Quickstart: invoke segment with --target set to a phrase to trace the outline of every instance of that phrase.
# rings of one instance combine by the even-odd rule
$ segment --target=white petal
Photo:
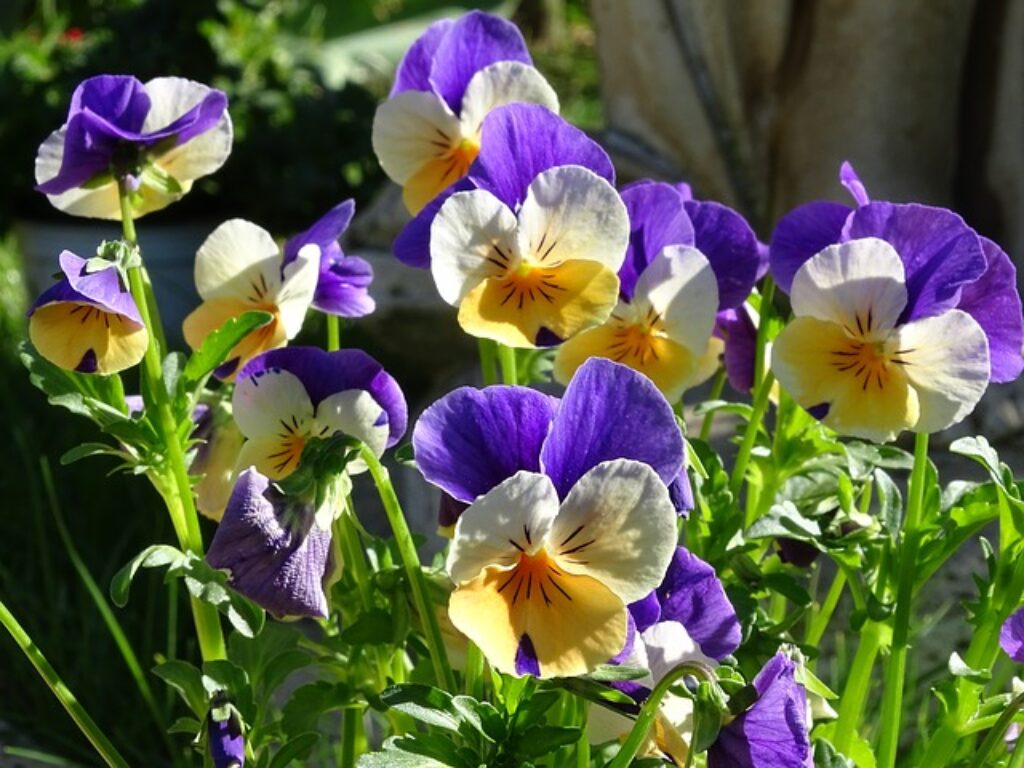
[[[240,430],[248,439],[257,439],[294,431],[304,431],[313,417],[314,409],[304,386],[299,378],[290,372],[278,369],[271,369],[256,375],[247,376],[236,383],[232,404],[233,415]]]
[[[94,189],[75,188],[57,195],[47,195],[48,199],[55,208],[71,215],[93,218],[120,220],[120,205],[116,183],[112,179],[109,183]],[[63,159],[66,126],[51,133],[40,147],[35,162],[35,178],[37,183],[46,182],[58,175]]]
[[[479,133],[483,120],[489,112],[499,106],[515,103],[530,103],[542,105],[558,114],[559,104],[557,95],[537,69],[521,62],[501,61],[490,65],[476,72],[470,80],[463,96],[460,118],[464,135],[473,137]]]
[[[644,597],[661,583],[677,543],[676,514],[665,485],[649,465],[632,460],[619,459],[599,464],[584,475],[572,488],[562,505],[549,537],[552,553],[561,567],[569,573],[591,576],[602,583],[628,604]]]
[[[447,570],[454,583],[460,584],[476,578],[488,566],[510,567],[516,564],[522,552],[535,553],[543,546],[558,508],[557,492],[548,476],[521,470],[481,497],[462,513],[457,523],[447,559]]]
[[[180,183],[190,181],[211,174],[221,167],[231,153],[234,129],[226,109],[224,114],[213,128],[183,144],[173,148],[159,157],[157,161],[160,167]],[[153,131],[167,126],[201,102],[211,90],[208,86],[181,77],[158,77],[145,83],[145,89],[151,100],[151,107],[143,126],[144,131]]]
[[[658,682],[677,666],[685,662],[695,662],[713,669],[718,666],[717,662],[703,653],[697,643],[690,637],[683,624],[675,620],[655,623],[641,634],[642,642],[645,646],[650,670],[654,681]]]
[[[432,224],[430,241],[431,271],[441,297],[450,304],[457,305],[485,278],[503,273],[505,264],[513,265],[518,259],[514,252],[516,221],[514,214],[492,194],[482,190],[455,193],[445,201]]]
[[[915,321],[899,328],[897,332],[897,355],[907,363],[903,367],[911,387],[917,392],[921,413],[913,428],[915,432],[934,432],[942,430],[960,421],[972,411],[986,390],[991,375],[987,337],[978,323],[969,315],[959,310],[953,310],[940,315]]]
[[[385,173],[395,182],[403,184],[427,163],[460,143],[462,137],[459,121],[441,98],[431,92],[407,91],[393,96],[379,106],[375,114],[372,130],[372,147]]]
[[[203,299],[230,298],[258,305],[257,294],[276,296],[280,288],[281,252],[269,232],[254,224],[242,219],[232,219],[221,224],[207,238],[198,250],[195,263],[195,280],[197,291]]]
[[[717,280],[708,260],[697,248],[675,245],[666,247],[645,269],[637,281],[633,302],[646,302],[661,318],[663,326],[670,339],[683,345],[696,357],[704,354],[713,330],[719,301]]]
[[[888,242],[875,238],[865,238],[827,247],[803,264],[795,275],[790,293],[793,312],[797,316],[808,316],[845,326],[850,333],[882,339],[894,328],[907,300],[905,269],[897,252]]]
[[[319,276],[320,249],[318,245],[310,243],[300,248],[296,258],[284,268],[284,277],[278,292],[272,296],[278,308],[281,321],[288,339],[294,338],[300,331],[314,296]]]
[[[554,265],[569,259],[576,259],[596,261],[617,272],[624,260],[630,229],[626,208],[615,189],[605,180],[586,168],[571,165],[555,167],[542,172],[530,184],[526,198],[519,213],[519,242],[521,252],[535,262]]]
[[[352,389],[333,394],[319,403],[316,409],[316,421],[313,434],[317,437],[327,437],[338,432],[354,437],[364,443],[378,457],[384,453],[389,433],[389,428],[386,420],[380,423],[383,410],[368,391],[357,389]],[[354,473],[364,471],[366,467],[364,462],[358,460],[349,464],[348,471]]]

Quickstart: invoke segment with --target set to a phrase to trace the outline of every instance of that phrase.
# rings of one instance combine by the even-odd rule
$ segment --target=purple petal
[[[296,259],[299,249],[308,244],[314,244],[320,247],[322,254],[331,246],[337,246],[337,242],[349,225],[354,214],[355,208],[354,200],[348,199],[335,206],[314,223],[310,228],[291,238],[285,243],[283,265],[287,265]]]
[[[631,300],[637,279],[654,258],[668,245],[694,245],[694,228],[684,207],[684,200],[675,188],[664,182],[640,181],[623,188],[621,195],[629,216],[631,232],[624,263],[619,271],[621,295],[627,300]]]
[[[1000,644],[1005,653],[1014,661],[1018,663],[1024,663],[1024,607],[1013,613],[1002,626],[1000,634]]]
[[[447,493],[442,491],[441,496],[438,513],[438,524],[439,528],[446,529],[452,528],[457,522],[462,513],[468,508],[469,504],[457,500]]]
[[[322,530],[315,523],[315,512],[310,503],[285,498],[264,476],[251,467],[239,476],[207,554],[207,561],[213,568],[229,570],[231,586],[276,616],[328,617],[328,604],[323,585],[330,572],[331,532]]]
[[[410,47],[398,65],[390,97],[408,90],[431,91],[432,87],[429,79],[432,64],[438,47],[455,23],[453,19],[442,19],[431,24]]]
[[[707,258],[717,279],[719,294],[719,307],[724,309],[738,306],[746,300],[758,278],[758,271],[761,264],[761,255],[757,238],[745,219],[737,212],[719,203],[690,201],[684,204],[694,229],[694,244]]]
[[[469,179],[463,178],[440,193],[407,223],[396,238],[393,245],[393,254],[401,262],[411,267],[429,270],[431,264],[430,249],[430,234],[433,221],[445,201],[455,192],[472,190],[476,187]]]
[[[327,249],[321,253],[320,272],[312,306],[322,312],[350,318],[361,317],[371,314],[377,306],[367,290],[373,279],[373,269],[363,258],[344,256],[336,243],[333,249]]]
[[[803,541],[784,537],[776,540],[779,551],[780,560],[798,567],[807,568],[819,557],[820,551],[812,545]]]
[[[1020,296],[1017,289],[1016,269],[1009,257],[997,244],[986,238],[980,238],[987,263],[987,271],[976,281],[963,286],[958,307],[972,316],[981,326],[988,337],[993,382],[1008,382],[1017,378],[1024,369],[1024,357],[1021,350],[1024,345],[1024,321]]]
[[[724,587],[711,566],[682,547],[678,547],[661,586],[656,590],[661,606],[661,621],[678,621],[706,655],[720,660],[734,652],[739,646],[741,639],[741,627],[736,613],[725,592]]]
[[[661,619],[661,604],[655,591],[653,591],[645,597],[629,605],[628,608],[635,625],[636,631],[643,632]]]
[[[222,120],[228,104],[227,96],[221,91],[214,89],[208,89],[199,103],[167,125],[142,135],[142,141],[147,147],[168,138],[175,137],[177,145],[183,144],[215,127]]]
[[[653,468],[667,485],[676,479],[684,464],[684,443],[671,406],[648,378],[630,368],[603,358],[591,358],[580,367],[568,385],[541,453],[541,464],[563,499],[580,477],[600,462],[622,458],[644,462]]]
[[[237,716],[233,715],[222,721],[215,721],[211,715],[208,719],[208,738],[210,757],[214,768],[243,768],[245,761],[245,741],[240,722]]]
[[[749,309],[745,304],[737,308],[725,310],[718,313],[716,320],[715,335],[724,340],[724,365],[731,386],[738,392],[749,393],[753,388],[756,363],[757,330]]]
[[[863,206],[870,203],[870,198],[864,185],[850,162],[844,161],[841,166],[840,171],[840,182],[849,192],[856,202],[858,206]]]
[[[439,487],[458,501],[468,504],[520,470],[539,471],[541,447],[551,425],[557,402],[554,398],[524,387],[493,386],[481,390],[465,387],[457,389],[428,407],[414,427],[412,439],[417,466],[427,481]]]
[[[687,517],[689,512],[693,510],[695,505],[692,487],[685,464],[677,476],[668,487],[670,498],[675,508],[681,517]]]
[[[479,11],[471,11],[458,19],[438,42],[434,55],[429,80],[435,91],[444,99],[455,114],[461,113],[463,95],[469,82],[475,73],[494,63],[505,61],[514,61],[531,64],[531,59],[522,35],[514,24],[497,16]]]
[[[539,677],[541,673],[539,662],[531,639],[528,634],[524,634],[521,638],[515,657],[515,671],[516,675],[520,676],[531,675],[529,676]]]
[[[614,169],[606,152],[584,133],[543,106],[531,104],[512,104],[495,109],[488,114],[482,125],[480,153],[468,173],[475,185],[489,191],[514,210],[523,202],[529,185],[539,173],[550,168],[568,165],[581,165],[614,184]]]
[[[373,357],[359,349],[346,349],[330,352],[312,347],[288,347],[267,352],[252,359],[240,372],[239,377],[258,376],[271,369],[281,369],[292,373],[301,380],[314,407],[331,395],[348,390],[359,389],[367,391],[384,411],[389,425],[388,447],[394,446],[406,431],[408,414],[405,398],[398,384]]]
[[[750,709],[721,730],[717,740],[708,751],[708,768],[806,768],[811,765],[811,749],[808,731],[806,690],[794,680],[795,664],[782,654],[777,654],[765,666],[754,680],[754,685],[760,696]]]
[[[122,75],[100,75],[88,79],[79,84],[72,96],[69,111],[69,119],[80,112],[89,111],[111,124],[127,132],[138,133],[141,129],[152,105],[142,83],[134,77]]]
[[[770,247],[765,243],[758,241],[758,255],[759,263],[756,277],[758,282],[768,273],[770,266]]]
[[[50,195],[59,194],[80,186],[97,176],[110,171],[117,145],[120,139],[116,131],[112,131],[107,123],[89,112],[82,112],[70,118],[65,130],[62,160],[57,175],[37,185],[35,190]]]
[[[779,222],[773,232],[769,248],[769,263],[771,273],[775,281],[787,294],[790,290],[793,278],[802,264],[826,247],[840,241],[844,225],[852,209],[839,203],[819,201],[802,205],[787,213]]]
[[[945,209],[915,204],[870,203],[857,209],[849,219],[843,230],[842,240],[877,237],[889,242],[899,254],[906,270],[908,302],[900,318],[900,323],[936,315],[957,306],[963,285],[977,280],[985,271],[986,261],[979,237],[954,213]]]
[[[123,316],[141,325],[142,320],[135,302],[127,288],[122,282],[119,271],[113,266],[93,272],[86,272],[87,261],[70,251],[64,250],[59,257],[61,270],[65,277],[53,285],[41,294],[29,309],[29,316],[39,307],[54,303],[67,301],[88,303],[109,312]]]

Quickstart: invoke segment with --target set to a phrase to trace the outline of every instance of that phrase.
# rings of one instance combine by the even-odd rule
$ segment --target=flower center
[[[521,310],[527,302],[542,301],[551,304],[555,303],[557,294],[567,290],[558,283],[556,270],[539,266],[523,260],[514,265],[512,255],[505,253],[497,244],[493,250],[493,256],[488,260],[505,273],[498,278],[501,295],[500,305],[505,306],[511,304]]]
[[[861,391],[867,391],[870,386],[882,391],[889,385],[896,370],[892,366],[903,366],[909,364],[899,356],[914,350],[889,350],[887,340],[866,339],[861,334],[848,339],[837,349],[832,350],[830,363],[837,371],[848,375],[860,383]]]
[[[637,322],[629,322],[613,315],[613,320],[617,320],[617,328],[614,334],[615,341],[608,347],[614,361],[627,363],[631,360],[637,365],[645,365],[650,359],[660,360],[658,349],[663,333],[661,326],[660,317],[653,309],[649,309],[646,315]]]
[[[559,600],[572,602],[572,598],[559,581],[565,575],[544,548],[532,555],[523,550],[516,564],[499,587],[497,592],[506,594],[512,606],[533,604],[546,607],[552,606]]]

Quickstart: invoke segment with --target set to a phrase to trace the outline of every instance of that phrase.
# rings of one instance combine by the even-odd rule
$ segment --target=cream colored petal
[[[462,138],[459,120],[441,98],[431,92],[407,91],[393,96],[379,106],[376,112],[372,128],[372,145],[379,162],[387,175],[395,182],[403,185],[426,164],[448,152],[459,144]]]
[[[698,249],[687,246],[667,246],[644,270],[637,281],[633,303],[649,306],[660,320],[655,325],[672,340],[684,346],[695,357],[699,357],[706,349],[713,330],[719,301],[717,280],[708,260]]]
[[[247,302],[255,307],[266,302],[268,296],[276,296],[280,289],[281,252],[269,232],[254,224],[242,219],[232,219],[221,224],[208,236],[197,252],[194,270],[197,291],[203,299],[235,299]]]
[[[319,275],[320,247],[314,244],[307,244],[300,249],[295,259],[284,267],[284,276],[277,293],[270,296],[278,308],[281,323],[288,339],[294,338],[301,330],[305,319],[314,297]]]
[[[353,389],[335,393],[317,404],[315,422],[312,432],[314,436],[326,438],[338,432],[355,438],[366,444],[379,458],[384,452],[389,434],[388,421],[380,419],[385,412],[370,393],[364,390]],[[368,467],[360,460],[355,460],[348,465],[347,470],[351,473],[363,472]]]
[[[180,183],[188,182],[213,173],[221,167],[227,159],[232,149],[233,131],[232,122],[226,110],[224,114],[213,128],[185,143],[172,148],[155,159],[158,165]],[[167,126],[201,102],[211,90],[208,86],[181,77],[158,77],[145,83],[145,89],[151,100],[151,107],[144,124],[143,131],[153,131]]]
[[[535,67],[519,62],[503,61],[494,63],[475,73],[469,82],[463,97],[460,118],[464,136],[474,136],[479,134],[482,122],[490,111],[502,105],[516,103],[529,103],[543,105],[553,112],[558,113],[559,105],[557,94]]]
[[[284,438],[295,433],[306,433],[314,416],[314,409],[304,385],[298,377],[288,371],[277,369],[270,369],[255,375],[247,375],[237,381],[233,395],[232,408],[235,420],[241,432],[249,439],[267,438],[278,435]]]

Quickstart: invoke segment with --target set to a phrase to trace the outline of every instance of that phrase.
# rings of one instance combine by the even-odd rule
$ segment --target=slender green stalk
[[[161,352],[150,307],[154,304],[151,287],[147,286],[142,265],[128,269],[129,286],[143,322],[150,331],[150,339],[143,361],[143,394],[147,404],[153,406],[156,417],[155,424],[166,447],[168,468],[173,491],[169,487],[164,495],[181,546],[201,556],[203,552],[203,541],[183,449],[168,394],[162,382]],[[206,661],[226,658],[226,650],[219,616],[214,606],[191,597],[191,606],[202,656]],[[132,244],[138,244],[128,191],[122,180],[119,184],[122,228],[125,240]],[[178,503],[169,497],[173,495]]]
[[[502,380],[505,385],[514,385],[518,384],[518,379],[516,353],[515,349],[499,343],[497,351],[498,359],[502,375]]]
[[[728,375],[723,367],[718,372],[714,380],[708,399],[712,401],[720,399]],[[717,411],[713,411],[706,414],[703,421],[699,435],[699,439],[706,442],[709,438]]]
[[[387,470],[369,448],[362,446],[360,455],[367,465],[376,486],[393,533],[402,564],[409,582],[415,607],[420,616],[436,679],[440,686],[451,693],[457,690],[455,678],[448,661],[437,617],[428,595],[426,582],[414,541]]]
[[[8,609],[4,602],[0,599],[0,622],[35,668],[64,708],[107,765],[113,768],[128,768],[128,764],[109,740],[103,733],[71,691],[62,680],[42,652]]]
[[[893,768],[898,750],[905,684],[907,658],[917,564],[916,563],[921,536],[918,529],[921,523],[925,479],[928,457],[928,433],[918,433],[915,437],[914,464],[909,484],[907,512],[903,527],[901,545],[898,552],[896,605],[893,620],[893,633],[891,653],[886,669],[881,715],[881,734],[879,746],[878,768]]]
[[[876,623],[868,621],[861,631],[860,639],[839,703],[839,709],[833,741],[834,746],[841,754],[849,754],[863,715],[867,698],[870,692],[873,668],[881,646],[882,627]]]
[[[772,373],[768,372],[757,388],[750,419],[746,427],[737,456],[730,482],[730,490],[733,496],[737,500],[745,479],[746,471],[758,434],[769,404],[771,391],[775,380]],[[753,523],[749,519],[746,524]]]
[[[483,698],[484,688],[485,659],[479,647],[472,640],[467,640],[466,666],[464,684],[465,693],[479,700]]]
[[[820,609],[813,615],[808,625],[805,641],[805,645],[817,646],[829,624],[843,592],[846,582],[846,577],[842,571],[838,571],[835,575]]]
[[[1010,703],[1000,716],[995,724],[988,733],[969,764],[969,768],[982,768],[986,765],[989,755],[998,747],[1002,745],[1007,730],[1017,714],[1024,706],[1024,695],[1018,695]]]
[[[581,735],[576,745],[576,768],[590,768],[591,760],[591,755],[590,744],[587,731],[588,715],[588,703],[584,698],[576,697],[577,710],[578,716],[577,721],[581,728]]]
[[[1007,768],[1024,768],[1024,744],[1019,739],[1013,750],[1010,762],[1008,763]]]
[[[488,339],[479,338],[478,341],[478,347],[481,367],[482,381],[484,386],[489,386],[497,383],[496,370],[497,349],[495,343]]]
[[[342,738],[340,768],[354,768],[356,764],[356,756],[358,736],[361,725],[361,710],[351,707],[343,710],[342,721]]]
[[[327,351],[336,351],[340,349],[340,319],[337,315],[327,314],[326,319],[327,347]]]
[[[755,352],[755,359],[754,382],[755,387],[761,382],[766,372],[768,333],[769,321],[773,311],[775,284],[772,277],[768,274],[762,284]]]

